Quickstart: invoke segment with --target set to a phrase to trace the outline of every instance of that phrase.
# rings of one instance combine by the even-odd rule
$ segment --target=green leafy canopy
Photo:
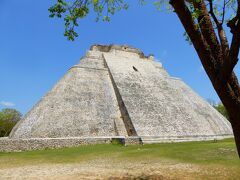
[[[60,18],[64,17],[65,26],[65,30],[64,34],[70,41],[74,41],[75,38],[78,37],[78,33],[75,31],[75,27],[79,26],[78,20],[83,18],[87,16],[92,9],[97,15],[95,20],[98,21],[101,19],[108,22],[110,21],[110,17],[118,11],[124,9],[124,10],[128,9],[129,5],[123,0],[56,0],[56,3],[48,9],[50,13],[49,17],[53,18],[55,17]],[[237,0],[212,0],[212,6],[213,12],[217,18],[222,24],[228,22],[237,11]],[[153,1],[148,1],[153,3],[157,10],[161,11],[165,10],[172,13],[172,8],[169,4],[169,0],[157,0]],[[198,19],[201,15],[201,11],[193,7],[193,0],[185,0],[186,4],[192,15],[193,20],[199,25]],[[136,0],[142,5],[146,4],[147,0]],[[186,33],[183,33],[187,40],[191,45],[190,39]],[[194,0],[197,1],[205,1],[209,4],[210,0]],[[211,22],[214,24],[214,20]]]
[[[83,18],[87,16],[91,8],[97,15],[96,20],[97,22],[100,18],[104,21],[110,21],[110,16],[115,14],[115,12],[124,9],[128,9],[128,4],[125,3],[124,0],[76,0],[71,3],[64,0],[57,0],[56,4],[55,4],[48,9],[50,13],[49,17],[54,18],[52,17],[62,18],[63,15],[64,17],[65,27],[65,31],[64,36],[66,36],[70,41],[74,41],[74,39],[79,36],[75,30],[75,27],[79,25],[78,20]]]

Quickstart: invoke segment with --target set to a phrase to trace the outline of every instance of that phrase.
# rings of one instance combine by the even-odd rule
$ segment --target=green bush
[[[19,120],[21,119],[22,115],[22,114],[15,109],[5,108],[4,110],[3,108],[1,112],[0,110],[0,137],[4,137],[9,135],[12,129]]]
[[[221,113],[224,117],[227,117],[225,118],[229,120],[229,116],[228,113],[226,109],[222,103],[218,103],[220,104],[214,106],[217,111]]]

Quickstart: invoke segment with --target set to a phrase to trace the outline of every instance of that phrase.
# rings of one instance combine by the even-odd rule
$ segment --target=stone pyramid
[[[136,137],[143,143],[204,140],[217,139],[228,137],[232,135],[232,130],[228,121],[180,79],[169,76],[160,63],[156,62],[153,56],[146,57],[140,50],[126,46],[120,46],[112,45],[108,46],[98,45],[93,45],[90,49],[77,65],[73,66],[55,86],[36,104],[14,128],[11,133],[9,139],[66,139],[86,139],[117,138],[127,139],[132,137]]]

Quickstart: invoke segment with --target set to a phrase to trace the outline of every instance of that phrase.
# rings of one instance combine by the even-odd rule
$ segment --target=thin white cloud
[[[204,69],[202,65],[198,68],[198,72],[200,73],[204,72]]]
[[[15,104],[11,102],[4,101],[0,101],[0,105],[7,107],[11,107],[15,106]]]

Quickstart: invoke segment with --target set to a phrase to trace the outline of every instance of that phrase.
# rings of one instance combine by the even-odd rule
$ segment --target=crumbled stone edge
[[[95,50],[93,51],[108,52],[112,52],[110,51],[115,50],[129,52],[138,54],[141,59],[154,60],[154,55],[152,54],[150,54],[147,56],[139,49],[126,45],[113,45],[115,44],[105,45],[95,44],[91,46],[90,49],[91,51]]]
[[[198,141],[219,140],[227,138],[231,138],[234,136],[230,135],[220,135],[218,136],[201,136],[169,137],[137,137],[139,136],[125,137],[120,136],[114,137],[87,137],[59,138],[41,138],[19,139],[11,139],[7,137],[3,138],[0,138],[0,152],[15,152],[28,151],[48,149],[53,149],[71,147],[76,147],[81,145],[100,144],[109,144],[116,140],[120,142],[121,144],[126,145],[156,143],[168,143],[175,142]]]

